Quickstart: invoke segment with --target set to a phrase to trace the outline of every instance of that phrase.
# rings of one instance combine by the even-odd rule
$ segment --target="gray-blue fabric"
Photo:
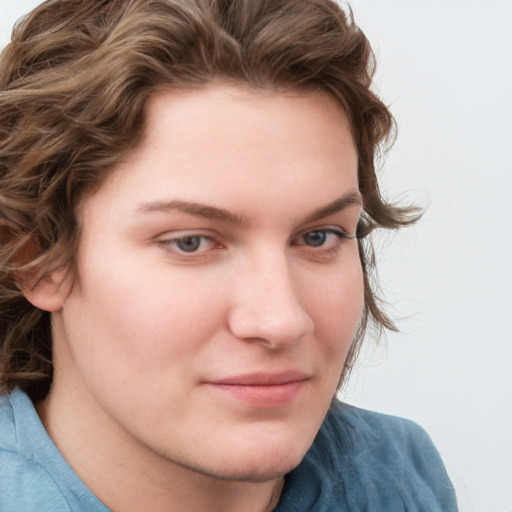
[[[426,432],[412,421],[368,411],[338,402],[334,402],[313,444],[300,465],[287,476],[280,502],[275,512],[317,511],[324,512],[457,512],[455,492],[439,454]]]
[[[313,445],[297,468],[287,475],[280,502],[274,512],[300,512],[304,511],[327,512],[362,511],[375,512],[400,512],[404,511],[453,512],[457,510],[454,490],[438,453],[427,434],[417,425],[407,420],[366,411],[334,401]],[[67,511],[108,512],[108,508],[98,500],[67,464],[47,434],[28,396],[17,388],[9,395],[0,395],[0,512],[62,512]]]

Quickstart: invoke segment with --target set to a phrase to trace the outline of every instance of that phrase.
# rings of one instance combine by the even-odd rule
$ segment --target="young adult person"
[[[454,492],[438,454],[425,432],[411,422],[361,410],[338,402],[334,396],[349,374],[369,321],[381,328],[392,328],[371,287],[373,262],[369,234],[376,227],[395,229],[414,220],[414,210],[386,203],[380,195],[374,167],[375,154],[393,131],[392,116],[370,88],[373,64],[370,44],[349,15],[329,0],[97,0],[48,0],[18,24],[0,60],[0,222],[1,228],[0,511],[291,511],[456,511]]]

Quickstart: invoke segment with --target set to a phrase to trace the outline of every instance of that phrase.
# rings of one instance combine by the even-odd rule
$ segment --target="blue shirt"
[[[312,447],[299,466],[287,475],[279,504],[274,512],[342,512],[346,511],[369,512],[455,512],[457,508],[454,491],[439,455],[427,434],[418,426],[410,421],[366,411],[334,401]],[[72,470],[48,436],[28,396],[18,389],[9,394],[0,396],[0,512],[108,512],[108,508],[98,500]]]

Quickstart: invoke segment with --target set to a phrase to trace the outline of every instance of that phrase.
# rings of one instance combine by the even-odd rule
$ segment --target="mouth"
[[[307,383],[309,379],[308,375],[301,371],[292,370],[276,373],[260,372],[224,378],[219,380],[211,381],[204,383],[214,391],[231,400],[239,401],[254,408],[265,409],[273,409],[282,408],[292,404],[296,400]]]

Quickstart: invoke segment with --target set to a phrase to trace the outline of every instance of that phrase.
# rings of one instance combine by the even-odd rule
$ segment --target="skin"
[[[261,92],[221,83],[197,90],[159,93],[148,102],[146,139],[110,175],[95,194],[84,200],[78,213],[83,231],[78,257],[78,282],[72,285],[65,280],[66,268],[50,273],[26,295],[37,306],[53,313],[55,379],[47,399],[37,406],[41,420],[62,454],[87,485],[111,510],[196,511],[263,511],[274,507],[283,475],[298,465],[313,441],[335,392],[348,350],[360,319],[363,301],[362,273],[355,234],[360,212],[357,173],[357,155],[346,116],[333,98],[322,92],[307,96]],[[239,384],[239,378],[256,373],[260,380],[282,378],[293,382],[266,387],[267,382]]]

